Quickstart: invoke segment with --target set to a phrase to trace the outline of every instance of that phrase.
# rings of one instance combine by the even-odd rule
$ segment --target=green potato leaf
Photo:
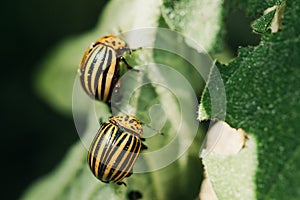
[[[211,1],[205,0],[201,1],[195,0],[182,1],[178,0],[164,0],[162,8],[162,15],[165,21],[170,28],[179,32],[195,40],[195,41],[203,46],[203,48],[210,52],[217,52],[221,50],[223,45],[222,38],[223,33],[222,29],[223,15],[223,0]]]
[[[247,132],[249,139],[245,148],[240,153],[225,160],[213,155],[202,158],[212,182],[213,187],[220,199],[299,199],[300,195],[298,181],[300,177],[298,168],[300,163],[299,150],[300,141],[298,136],[300,113],[300,91],[298,87],[300,83],[300,49],[299,24],[300,7],[298,1],[286,1],[284,11],[280,15],[283,27],[274,33],[263,31],[268,23],[272,20],[268,14],[255,22],[256,28],[262,25],[263,38],[259,45],[240,48],[238,56],[227,66],[217,63],[215,70],[218,69],[222,77],[226,93],[226,116],[225,121],[233,127],[241,128]],[[216,117],[212,110],[211,101],[207,87],[203,94],[200,106],[198,119],[202,120]],[[257,2],[250,1],[248,10],[255,12],[252,8],[258,8],[262,11],[268,8]],[[210,77],[210,84],[214,85],[214,77]],[[268,6],[273,7],[268,0]],[[248,186],[242,188],[240,184]],[[245,153],[249,155],[244,157]]]

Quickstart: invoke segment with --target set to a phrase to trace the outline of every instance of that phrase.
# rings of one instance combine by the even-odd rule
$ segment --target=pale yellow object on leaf
[[[232,155],[237,153],[244,147],[246,140],[246,133],[241,129],[235,129],[229,126],[226,122],[222,121],[219,121],[211,127],[207,134],[207,138],[205,146],[201,154],[201,158],[212,152],[216,154],[223,155]]]
[[[237,154],[245,145],[247,137],[245,132],[241,129],[236,129],[229,126],[226,122],[222,121],[218,121],[210,128],[207,134],[207,138],[206,142],[205,147],[202,151],[200,156],[203,157],[207,156],[212,153],[217,155],[226,156]],[[218,199],[216,194],[210,181],[208,173],[204,169],[204,179],[202,182],[199,195],[199,199],[204,200],[216,200]]]

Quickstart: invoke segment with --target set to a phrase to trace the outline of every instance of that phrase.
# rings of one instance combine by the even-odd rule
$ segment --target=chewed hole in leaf
[[[200,157],[204,157],[208,154],[212,153],[220,155],[224,155],[224,156],[237,154],[242,149],[244,148],[247,140],[247,136],[245,132],[241,129],[236,129],[229,126],[226,122],[222,121],[217,121],[209,130],[207,134],[207,137],[205,147],[202,151]]]

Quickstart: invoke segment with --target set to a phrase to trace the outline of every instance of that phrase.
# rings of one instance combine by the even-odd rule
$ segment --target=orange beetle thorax
[[[101,38],[96,42],[98,42],[105,45],[110,47],[114,49],[116,51],[117,57],[122,55],[125,52],[129,52],[130,54],[130,49],[126,42],[122,40],[116,36],[111,34],[112,35],[105,36]]]
[[[138,121],[136,117],[128,115],[122,114],[121,115],[113,116],[110,120],[110,122],[116,125],[120,128],[124,130],[125,131],[127,131],[136,135],[139,137],[142,137],[143,131],[141,123]]]

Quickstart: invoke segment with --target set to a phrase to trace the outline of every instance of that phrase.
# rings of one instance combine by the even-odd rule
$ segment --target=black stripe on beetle
[[[126,177],[131,175],[134,164],[139,155],[140,151],[146,147],[143,143],[142,134],[142,126],[140,122],[133,116],[122,114],[120,115],[111,117],[109,122],[103,123],[100,128],[95,137],[90,147],[88,157],[88,162],[91,170],[96,177],[100,180],[105,183],[113,182],[119,184],[125,184],[121,181]],[[128,121],[133,121],[129,124]],[[130,127],[134,126],[135,128]]]
[[[131,52],[131,50],[126,43],[119,38],[114,35],[109,35],[103,37],[99,39],[85,51],[85,52],[80,63],[79,71],[80,73],[80,81],[83,88],[86,93],[91,97],[97,100],[103,101],[109,105],[111,104],[111,99],[113,92],[119,90],[114,90],[115,87],[120,78],[120,62],[124,62],[127,69],[133,69],[126,61],[122,55],[126,52]]]

